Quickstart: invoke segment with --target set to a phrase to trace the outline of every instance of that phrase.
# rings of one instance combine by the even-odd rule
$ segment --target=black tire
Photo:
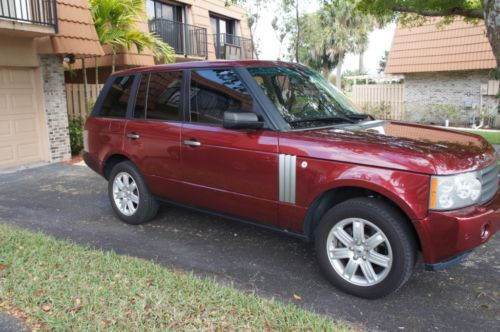
[[[137,167],[130,161],[124,161],[115,165],[111,171],[108,183],[108,196],[112,207],[117,216],[126,223],[134,225],[142,224],[151,220],[156,216],[159,208],[158,201],[149,191]],[[116,204],[113,191],[113,184],[117,176],[124,173],[128,174],[132,178],[136,185],[136,192],[138,197],[138,201],[136,209],[130,216],[122,213]]]
[[[417,257],[417,240],[405,216],[399,211],[387,202],[373,198],[355,198],[343,202],[331,208],[322,218],[319,225],[315,231],[315,244],[317,256],[322,270],[331,283],[344,292],[360,297],[370,299],[380,298],[396,291],[406,283],[412,274]],[[380,275],[386,275],[374,284],[360,285],[344,277],[334,268],[334,264],[342,267],[342,262],[346,262],[343,267],[347,267],[348,262],[352,259],[363,264],[366,260],[370,261],[370,254],[361,256],[350,256],[351,258],[337,259],[335,263],[331,262],[327,248],[328,244],[328,238],[330,231],[341,222],[350,225],[346,222],[350,218],[360,218],[373,224],[382,231],[389,243],[392,254],[392,264],[386,268],[385,274],[380,271]],[[355,275],[349,279],[366,276],[360,265],[355,270]],[[351,249],[340,242],[336,242],[340,249]],[[349,255],[358,255],[363,251],[353,251],[349,251]],[[369,263],[375,269],[383,270],[385,268]],[[388,247],[381,243],[382,249]],[[350,234],[354,240],[354,234]],[[334,242],[338,240],[334,236]]]

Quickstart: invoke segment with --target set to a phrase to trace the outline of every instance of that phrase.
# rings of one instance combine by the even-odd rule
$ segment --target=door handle
[[[139,139],[140,137],[140,135],[136,133],[129,133],[128,132],[127,137],[134,140],[136,139]]]
[[[184,145],[193,146],[191,147],[196,147],[201,146],[201,142],[194,140],[184,140],[183,143]]]

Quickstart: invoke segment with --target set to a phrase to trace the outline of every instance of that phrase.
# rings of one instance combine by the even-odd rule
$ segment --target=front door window
[[[222,125],[224,111],[252,112],[252,98],[248,93],[246,89],[233,70],[225,69],[215,69],[213,70],[203,70],[193,71],[191,75],[190,102],[190,122],[197,122]]]

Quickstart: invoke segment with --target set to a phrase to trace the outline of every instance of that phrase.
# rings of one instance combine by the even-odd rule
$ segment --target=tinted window
[[[191,75],[190,100],[190,121],[215,124],[222,124],[224,111],[228,110],[244,112],[252,112],[252,98],[249,94],[241,81],[233,70],[223,69],[216,69],[214,70],[205,70],[193,71]]]
[[[114,79],[112,86],[104,100],[100,113],[101,116],[110,117],[126,117],[127,106],[130,94],[130,90],[133,82],[133,76],[125,76],[123,77],[118,77]]]
[[[352,122],[352,119],[358,119],[356,107],[338,90],[334,87],[320,75],[309,69],[304,67],[264,67],[262,68],[249,68],[248,70],[258,84],[273,103],[284,119],[290,124],[292,128],[302,128],[314,126],[321,126],[334,123]]]
[[[159,72],[150,74],[146,113],[146,119],[171,120],[181,120],[180,111],[181,92],[182,76],[182,72]]]
[[[145,119],[146,106],[147,98],[146,98],[149,80],[149,74],[146,74],[142,75],[137,94],[135,103],[134,118],[143,119]]]

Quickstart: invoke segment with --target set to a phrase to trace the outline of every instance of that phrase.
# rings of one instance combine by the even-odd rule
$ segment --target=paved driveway
[[[311,245],[280,234],[169,206],[163,206],[159,217],[152,223],[142,226],[131,226],[121,223],[113,214],[107,199],[105,181],[85,167],[64,165],[52,165],[0,176],[0,222],[25,228],[40,230],[60,238],[93,245],[103,249],[112,249],[120,253],[151,259],[164,265],[187,271],[192,270],[198,275],[214,277],[223,282],[233,282],[236,287],[245,290],[254,290],[265,297],[273,297],[291,303],[294,292],[303,298],[298,305],[335,318],[359,324],[371,330],[441,331],[500,331],[500,236],[498,235],[485,246],[474,252],[467,261],[447,271],[424,273],[422,263],[417,264],[416,272],[406,286],[397,293],[381,300],[369,301],[348,296],[333,288],[322,276],[317,266]]]

